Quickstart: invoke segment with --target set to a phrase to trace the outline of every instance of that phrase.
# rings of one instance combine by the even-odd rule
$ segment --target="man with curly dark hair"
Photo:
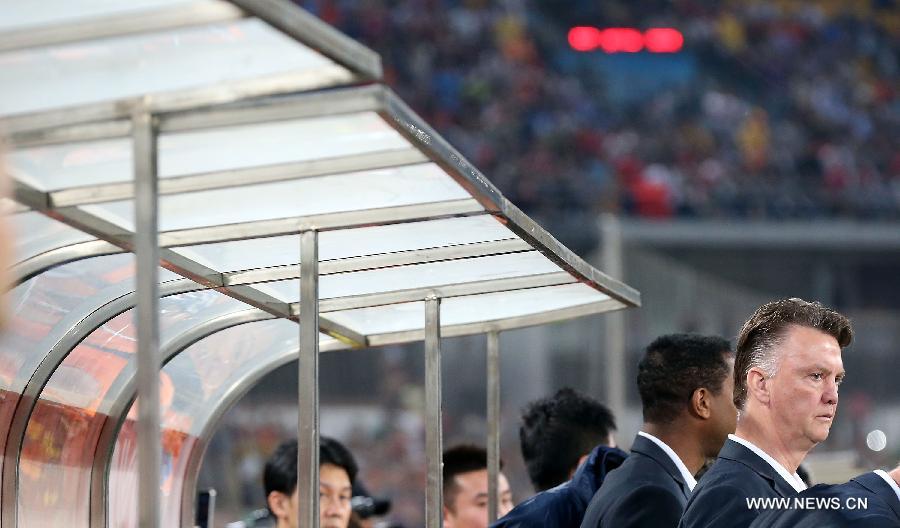
[[[629,458],[607,478],[590,503],[582,523],[582,528],[609,527],[635,528],[642,527],[664,528],[677,526],[696,481],[694,476],[703,466],[707,459],[714,458],[735,426],[736,412],[733,402],[733,356],[728,341],[720,337],[691,334],[673,334],[659,337],[648,346],[638,368],[637,382],[643,409],[644,423],[633,444]]]

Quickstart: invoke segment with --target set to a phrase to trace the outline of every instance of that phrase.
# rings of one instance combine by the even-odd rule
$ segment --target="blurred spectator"
[[[589,0],[498,2],[479,0],[409,0],[356,3],[339,0],[298,0],[301,5],[382,54],[386,81],[419,113],[500,187],[504,194],[578,251],[590,249],[595,242],[584,220],[603,210],[650,218],[688,217],[781,219],[836,217],[894,220],[900,218],[900,105],[898,98],[900,14],[895,2],[851,1],[782,2],[777,0],[716,2],[650,0],[595,2]],[[571,25],[676,27],[686,36],[683,51],[666,59],[643,52],[622,57],[612,71],[596,67],[606,58],[601,52],[577,53],[569,49],[565,34]],[[662,75],[639,99],[628,69],[653,70],[660,65],[685,71],[684,83],[668,83]]]

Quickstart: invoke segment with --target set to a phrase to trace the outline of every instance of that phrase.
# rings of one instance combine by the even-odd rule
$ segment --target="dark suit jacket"
[[[802,498],[811,497],[819,499],[819,509],[804,509],[798,508],[764,511],[752,524],[752,528],[841,528],[847,526],[870,528],[881,528],[900,527],[900,501],[892,487],[873,471],[857,477],[844,484],[832,485],[818,485],[802,492],[797,496]],[[822,503],[827,501],[827,509]]]
[[[634,441],[629,457],[619,468],[611,472],[589,504],[581,528],[621,527],[676,528],[691,492],[676,465],[662,449],[649,439],[638,435]]]
[[[511,511],[491,525],[491,528],[570,528],[579,526],[589,502],[594,494],[600,487],[609,472],[620,466],[628,455],[619,449],[600,445],[594,448],[587,460],[576,471],[572,479],[554,488],[541,492],[519,504]]]
[[[790,497],[797,494],[796,490],[787,482],[763,459],[744,446],[729,439],[724,445],[717,459],[695,488],[679,524],[679,528],[717,528],[722,527],[747,528],[759,514],[760,510],[749,508],[747,498]]]

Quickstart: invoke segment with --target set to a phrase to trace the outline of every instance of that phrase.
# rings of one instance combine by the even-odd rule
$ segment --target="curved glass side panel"
[[[122,254],[79,261],[50,270],[29,280],[13,289],[8,295],[7,304],[10,322],[0,338],[0,453],[5,452],[7,436],[12,417],[24,387],[48,351],[51,338],[69,330],[65,323],[74,323],[72,317],[84,305],[86,300],[109,288],[131,289],[134,272],[132,255]],[[83,307],[86,315],[98,307]],[[2,464],[6,457],[0,457],[0,469]]]
[[[144,95],[211,86],[222,83],[337,66],[332,61],[291,39],[258,19],[252,18],[233,22],[122,36],[0,53],[0,84],[3,96],[0,100],[0,115],[8,116]]]
[[[94,237],[48,217],[38,212],[26,212],[10,216],[15,235],[15,262],[21,262],[52,249],[94,239]]]
[[[132,376],[135,369],[136,332],[133,309],[112,319],[93,332],[69,353],[44,387],[27,427],[20,460],[18,521],[21,526],[89,526],[90,484],[92,465],[100,432],[105,421],[118,418],[107,416],[113,403],[107,395],[121,393],[113,389]],[[160,299],[161,343],[215,316],[246,308],[242,303],[214,291],[199,291]],[[161,384],[162,395],[172,397],[172,384],[168,376],[164,374]]]
[[[161,395],[161,424],[163,440],[162,491],[162,525],[167,526],[180,526],[181,498],[187,464],[199,440],[198,435],[220,397],[236,383],[247,370],[286,349],[296,349],[300,340],[297,323],[281,319],[251,323],[223,330],[196,343],[172,359],[163,369],[161,376],[168,388]],[[131,406],[116,441],[109,474],[109,527],[135,526],[137,509],[136,432],[137,404]],[[336,346],[335,339],[320,335],[320,346],[324,348]]]
[[[475,216],[443,219],[322,232],[319,236],[319,260],[324,261],[363,256],[511,239],[516,236],[491,215]],[[174,248],[174,251],[214,269],[225,272],[262,268],[300,263],[300,249],[299,237],[293,235]]]
[[[441,301],[441,323],[443,327],[526,316],[607,300],[609,297],[586,285],[579,283],[506,292],[446,298]],[[367,335],[374,335],[423,329],[424,302],[413,302],[328,313],[328,319]]]

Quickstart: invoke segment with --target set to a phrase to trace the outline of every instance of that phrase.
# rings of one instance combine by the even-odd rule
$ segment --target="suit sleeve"
[[[734,486],[726,485],[718,485],[705,488],[690,500],[678,526],[680,528],[717,528],[725,526],[736,528],[748,528],[757,516],[759,512],[748,507],[747,499],[744,491]]]
[[[602,526],[606,527],[637,528],[676,528],[683,511],[682,503],[671,491],[659,486],[648,485],[639,487],[618,500],[603,518]],[[598,522],[593,528],[600,528],[601,524]]]

